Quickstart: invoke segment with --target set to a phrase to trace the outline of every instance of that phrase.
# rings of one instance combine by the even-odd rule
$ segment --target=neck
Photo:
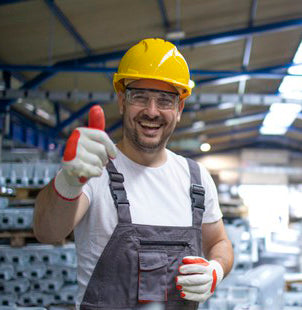
[[[126,141],[126,137],[123,137],[123,139],[117,143],[117,146],[121,152],[133,161],[141,165],[149,167],[158,167],[162,165],[166,162],[167,158],[166,148],[162,148],[153,152],[146,152],[138,150],[132,146],[130,141]]]

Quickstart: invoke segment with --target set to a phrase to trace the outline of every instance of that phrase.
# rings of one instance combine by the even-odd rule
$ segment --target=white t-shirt
[[[162,166],[154,168],[140,165],[132,161],[119,151],[113,162],[118,171],[124,175],[124,185],[130,205],[132,223],[139,224],[170,226],[192,226],[192,220],[190,192],[190,176],[188,164],[185,158],[167,150],[167,160]],[[109,176],[105,168],[102,176],[90,179],[84,187],[83,191],[90,203],[89,209],[74,231],[78,265],[78,279],[79,289],[77,299],[77,309],[81,302],[93,270],[117,223],[117,212],[109,188]],[[200,164],[201,174],[201,182],[205,189],[205,210],[203,218],[203,223],[217,222],[222,216],[219,206],[216,187],[208,171]]]

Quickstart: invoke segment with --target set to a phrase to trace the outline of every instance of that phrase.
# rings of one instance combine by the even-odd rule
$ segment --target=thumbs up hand
[[[92,177],[96,177],[101,175],[104,167],[108,162],[109,158],[115,158],[117,153],[116,147],[104,130],[105,128],[105,120],[103,111],[101,107],[97,105],[91,108],[89,112],[89,124],[88,128],[82,127],[76,128],[68,139],[66,145],[62,162],[63,166],[57,175],[54,181],[54,189],[60,197],[66,200],[76,200],[81,194],[83,185]]]

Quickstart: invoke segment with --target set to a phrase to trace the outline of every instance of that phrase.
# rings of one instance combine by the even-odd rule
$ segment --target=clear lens
[[[130,104],[143,107],[147,107],[153,97],[155,101],[157,108],[163,110],[174,109],[179,101],[179,96],[177,95],[179,94],[162,91],[156,90],[142,89],[132,88],[127,88],[126,91],[126,96],[127,100]]]

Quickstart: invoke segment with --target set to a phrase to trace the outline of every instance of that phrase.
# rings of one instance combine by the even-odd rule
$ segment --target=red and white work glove
[[[176,289],[181,290],[180,295],[181,297],[188,300],[195,301],[203,303],[213,294],[216,287],[221,281],[223,279],[224,273],[222,266],[217,261],[213,260],[209,261],[201,257],[193,256],[185,256],[182,261],[184,265],[181,265],[179,268],[180,275],[177,276],[176,281]]]
[[[117,153],[116,147],[104,130],[105,128],[105,119],[103,111],[101,107],[96,105],[89,110],[89,123],[88,128],[84,127],[76,128],[68,139],[66,145],[62,162],[62,169],[59,171],[54,180],[54,188],[57,194],[63,199],[72,201],[76,199],[81,195],[83,185],[92,177],[101,176],[103,168],[108,162],[108,158],[115,158]]]

